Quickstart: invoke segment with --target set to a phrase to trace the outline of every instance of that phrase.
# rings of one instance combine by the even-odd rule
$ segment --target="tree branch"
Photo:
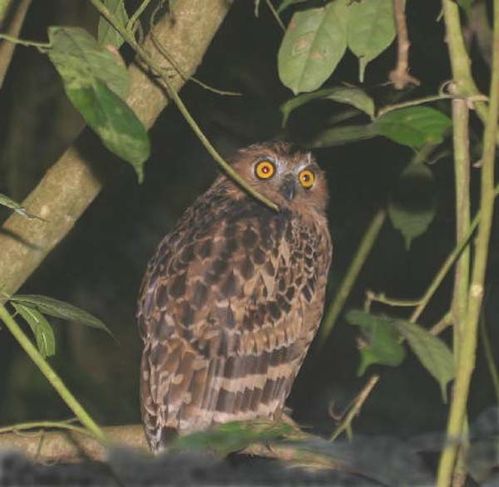
[[[5,223],[0,231],[0,285],[5,294],[13,294],[40,264],[47,255],[64,237],[101,190],[104,183],[106,173],[110,174],[108,160],[113,157],[102,148],[86,130],[79,138],[53,166],[23,203],[30,213],[40,216],[46,221],[28,220],[14,214]],[[191,76],[200,63],[204,54],[230,6],[228,0],[178,0],[173,4],[172,17],[165,17],[153,27],[155,37],[175,54],[177,63],[187,75]],[[162,87],[149,77],[140,65],[132,65],[130,69],[131,87],[127,102],[146,126],[150,128],[169,101]],[[160,63],[167,69],[168,65],[149,37],[145,43],[144,48],[155,62]],[[176,91],[180,90],[185,80],[172,69],[171,86]]]
[[[398,47],[397,56],[397,63],[395,69],[389,73],[389,78],[396,89],[401,90],[410,84],[419,85],[420,81],[409,74],[409,53],[410,45],[405,14],[405,0],[393,0],[394,6],[395,23],[397,31],[397,43]]]
[[[105,461],[107,457],[107,448],[94,438],[83,433],[67,429],[59,430],[48,430],[37,429],[30,433],[15,431],[8,433],[0,434],[0,449],[18,450],[28,457],[36,461],[49,463],[60,462],[76,462],[84,460]],[[305,450],[298,445],[274,443],[268,444],[255,443],[248,446],[242,453],[281,460],[287,462],[292,462],[310,468],[329,468],[345,470],[351,470],[346,463],[333,459],[330,455]],[[126,425],[122,426],[106,427],[103,430],[110,446],[114,445],[121,448],[131,448],[145,453],[149,452],[142,425]],[[317,438],[304,432],[298,432],[299,439],[305,440]]]
[[[494,0],[494,20],[492,76],[490,86],[489,107],[487,115],[484,136],[481,175],[481,185],[480,208],[481,216],[476,243],[472,276],[469,289],[467,314],[460,343],[454,388],[454,392],[447,424],[447,435],[448,443],[444,449],[439,464],[437,484],[440,487],[447,487],[452,477],[458,446],[458,441],[462,435],[468,399],[471,377],[475,366],[479,319],[483,298],[489,246],[494,210],[494,170],[499,107],[499,0]],[[449,0],[443,0],[445,5]]]

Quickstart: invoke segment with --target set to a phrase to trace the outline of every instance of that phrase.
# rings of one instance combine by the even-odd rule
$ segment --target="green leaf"
[[[210,450],[215,452],[224,457],[229,453],[241,450],[253,443],[268,443],[274,440],[292,435],[294,430],[289,424],[281,422],[273,422],[261,420],[253,420],[255,421],[233,422],[222,424],[206,431],[193,433],[189,435],[178,438],[172,445],[172,449],[177,450]]]
[[[325,130],[316,135],[308,145],[312,148],[322,148],[336,146],[368,139],[375,137],[377,134],[371,123],[366,125],[352,125],[333,127]]]
[[[24,320],[28,323],[34,335],[38,349],[44,358],[45,358],[55,355],[55,336],[51,325],[46,319],[36,308],[19,303],[14,302],[13,305],[17,313],[21,315]]]
[[[93,37],[81,28],[51,27],[48,32],[52,47],[48,54],[60,75],[63,81],[66,94],[73,104],[80,112],[87,123],[99,136],[108,149],[132,165],[137,173],[140,183],[143,178],[143,165],[150,152],[150,145],[146,130],[135,114],[119,95],[124,95],[128,82],[128,75],[124,66],[120,64],[108,50],[99,46]]]
[[[427,143],[438,143],[442,142],[446,132],[452,125],[451,120],[443,113],[430,107],[418,106],[391,111],[378,118],[374,123],[378,133],[400,144],[407,145],[414,148],[418,148]]]
[[[294,14],[287,29],[278,53],[278,70],[281,81],[296,94],[303,92],[310,92],[320,87],[324,81],[328,79],[345,53],[347,43],[346,36],[346,18],[348,11],[348,0],[335,0],[324,7],[304,10]]]
[[[106,18],[101,15],[98,24],[97,38],[100,45],[104,46],[111,45],[119,49],[124,42],[123,38],[108,21]],[[113,17],[122,27],[126,27],[129,18],[124,5],[124,0],[103,0],[102,2],[107,9],[112,15]]]
[[[453,355],[445,343],[437,337],[430,334],[427,330],[420,326],[403,320],[396,320],[395,324],[399,332],[407,341],[410,347],[422,364],[439,383],[442,393],[443,401],[447,403],[447,395],[446,386],[455,376]]]
[[[13,210],[17,213],[27,218],[32,219],[42,219],[38,217],[27,212],[21,205],[5,195],[0,193],[0,206],[3,206]]]
[[[351,3],[348,15],[348,23],[347,32],[348,46],[353,53],[359,58],[359,77],[361,82],[363,81],[365,68],[370,61],[374,59],[390,45],[395,37],[395,28],[393,6],[393,0],[358,0]]]
[[[18,303],[34,308],[45,315],[72,321],[76,322],[83,325],[103,330],[112,336],[112,333],[102,321],[86,311],[68,303],[50,297],[37,295],[15,295],[9,299],[13,304]]]
[[[284,11],[286,9],[295,4],[303,3],[307,1],[308,0],[282,0],[282,1],[277,10],[278,13],[280,13]]]
[[[405,350],[400,341],[400,335],[394,327],[392,319],[374,315],[358,310],[352,310],[346,314],[346,320],[352,325],[359,326],[361,329],[366,342],[360,350],[361,358],[358,371],[359,376],[363,374],[369,365],[374,364],[381,364],[391,366],[397,366],[402,362],[405,357]]]
[[[374,112],[375,108],[373,100],[364,91],[359,88],[355,87],[337,86],[339,87],[328,88],[316,91],[316,92],[299,95],[287,101],[281,105],[280,109],[283,115],[283,120],[282,125],[285,126],[292,111],[301,106],[313,100],[320,99],[325,99],[344,104],[348,104],[367,114],[371,119],[374,118]]]
[[[407,166],[402,173],[398,182],[397,187],[388,204],[388,213],[394,227],[399,230],[404,238],[407,250],[409,249],[413,239],[423,234],[427,229],[435,217],[436,211],[435,183],[433,173],[425,164],[419,163],[414,163]]]
[[[70,83],[74,88],[88,85],[95,79],[99,79],[109,88],[121,97],[128,93],[129,83],[129,77],[125,65],[108,49],[99,45],[95,39],[85,30],[77,27],[67,27],[51,26],[48,31],[51,48],[48,53],[50,59],[55,66],[65,83]]]

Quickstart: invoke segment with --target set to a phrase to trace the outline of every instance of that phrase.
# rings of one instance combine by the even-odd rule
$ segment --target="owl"
[[[323,173],[310,153],[302,152],[283,142],[271,142],[252,145],[238,151],[231,162],[234,168],[249,185],[278,205],[277,212],[254,199],[225,175],[220,175],[208,190],[188,208],[172,232],[163,239],[148,266],[141,288],[138,304],[138,323],[144,345],[141,364],[141,410],[148,442],[154,452],[162,450],[173,437],[206,429],[215,424],[261,418],[277,420],[319,324],[323,313],[327,277],[332,255],[332,246],[325,212],[328,198],[327,184]]]

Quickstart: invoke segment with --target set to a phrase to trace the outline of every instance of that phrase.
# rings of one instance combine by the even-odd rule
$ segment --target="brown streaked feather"
[[[280,413],[322,316],[326,280],[331,256],[331,245],[323,210],[305,206],[298,214],[293,206],[274,213],[248,197],[222,176],[185,214],[174,231],[163,240],[149,266],[142,285],[138,315],[141,333],[145,345],[142,363],[141,392],[143,417],[149,442],[154,450],[162,448],[166,431],[175,430],[181,434],[206,428],[215,423],[260,417],[271,418]]]

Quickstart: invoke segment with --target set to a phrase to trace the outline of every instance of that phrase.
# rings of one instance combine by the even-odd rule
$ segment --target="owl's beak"
[[[289,177],[284,180],[284,181],[280,187],[280,191],[283,196],[288,200],[290,201],[294,198],[296,190],[296,184],[294,178],[290,177]]]

